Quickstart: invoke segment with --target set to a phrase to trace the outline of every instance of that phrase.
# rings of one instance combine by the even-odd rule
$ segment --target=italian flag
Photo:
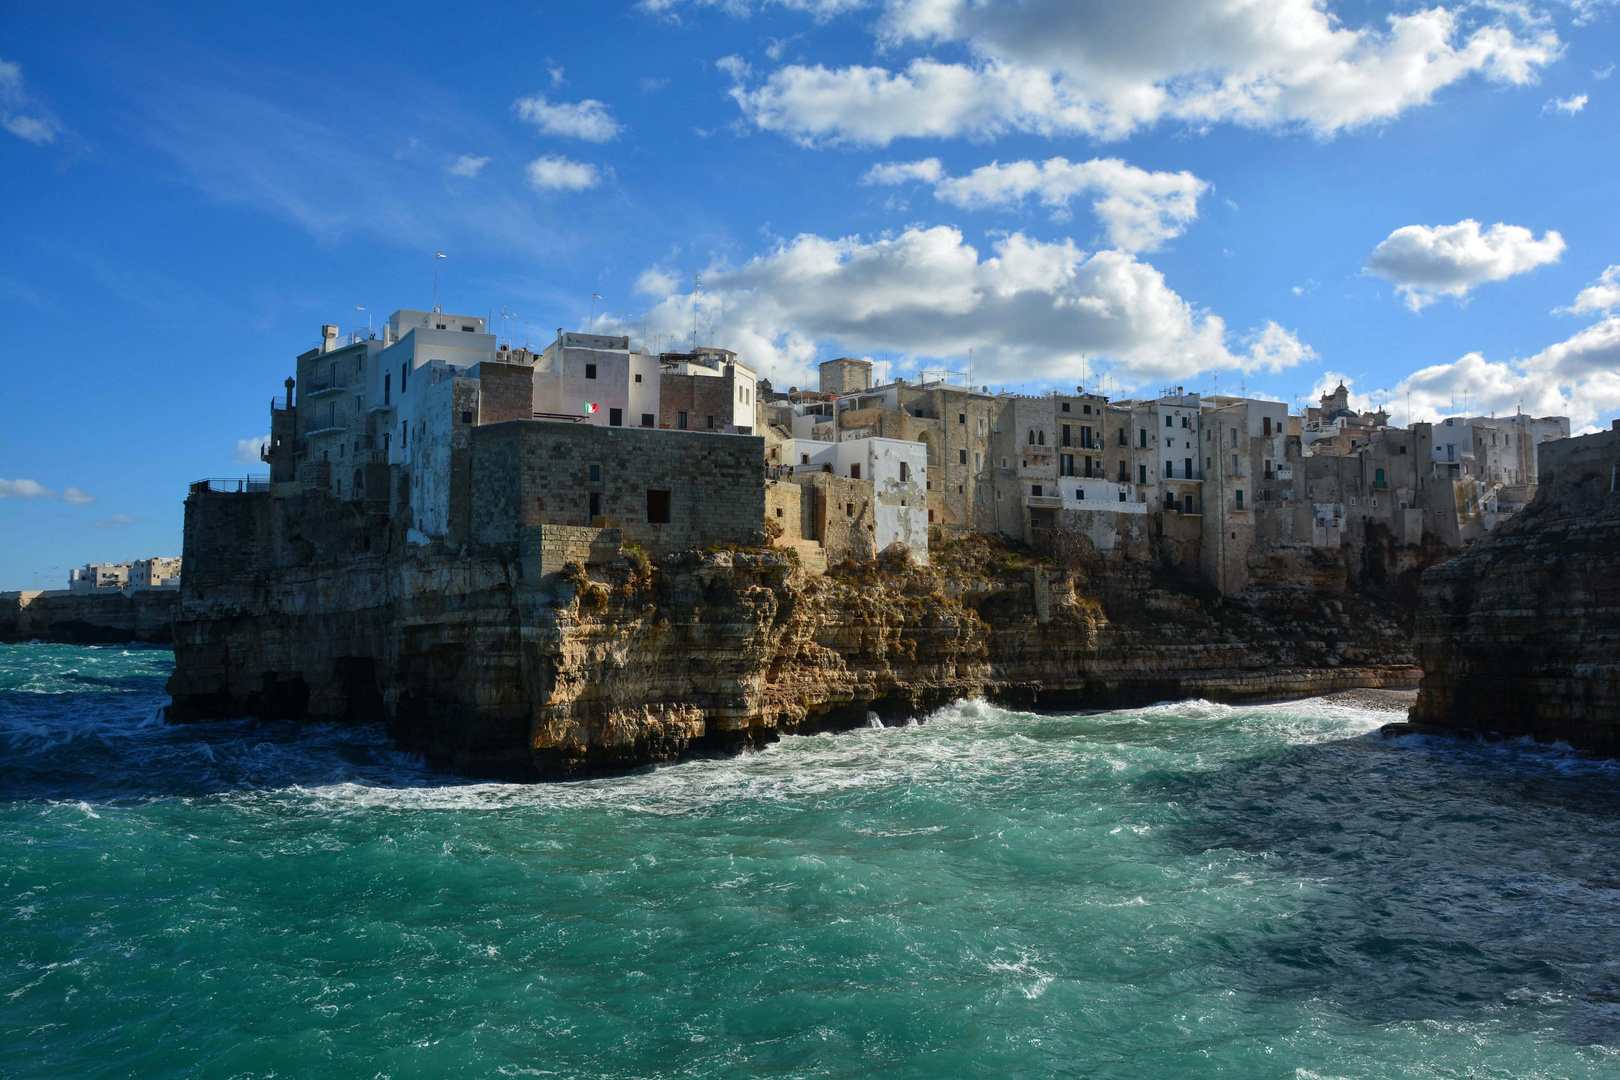
[[[588,414],[594,414],[599,411],[599,407],[597,403],[587,403],[587,408]]]

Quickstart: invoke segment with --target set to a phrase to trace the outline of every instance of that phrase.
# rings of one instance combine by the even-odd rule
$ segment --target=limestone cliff
[[[1125,569],[1054,561],[977,538],[933,550],[931,566],[915,567],[903,554],[807,576],[790,549],[681,552],[654,564],[632,549],[614,560],[574,563],[545,583],[524,579],[524,563],[493,552],[403,545],[386,519],[331,500],[254,505],[248,496],[216,496],[227,501],[220,526],[256,535],[257,558],[191,558],[208,515],[188,511],[187,577],[176,625],[172,720],[244,715],[386,720],[397,743],[459,773],[528,779],[626,767],[774,739],[780,733],[865,722],[868,712],[894,718],[972,694],[1034,708],[1083,708],[1199,695],[1224,700],[1283,698],[1358,686],[1412,686],[1417,674],[1401,627],[1348,597],[1276,589],[1252,600],[1232,600],[1147,566]]]
[[[1489,539],[1424,574],[1416,640],[1424,675],[1409,727],[1558,740],[1609,755],[1620,755],[1620,494],[1613,489],[1620,462],[1620,428],[1542,448],[1542,486],[1531,504]]]

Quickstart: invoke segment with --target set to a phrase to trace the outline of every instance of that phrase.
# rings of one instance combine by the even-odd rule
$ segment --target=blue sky
[[[1299,0],[1083,2],[657,0],[625,5],[118,5],[13,5],[0,55],[0,311],[10,384],[0,425],[0,588],[59,587],[73,564],[178,552],[186,482],[262,470],[238,449],[267,431],[267,404],[323,322],[348,326],[431,301],[434,251],[445,251],[439,297],[447,310],[494,315],[520,342],[587,325],[596,291],[598,323],[652,344],[699,338],[735,348],[779,386],[806,382],[817,360],[851,353],[888,361],[892,375],[972,364],[975,383],[1033,390],[1098,377],[1115,396],[1175,385],[1303,399],[1343,376],[1362,400],[1388,401],[1398,421],[1460,411],[1566,413],[1579,431],[1620,415],[1620,228],[1614,209],[1620,152],[1620,12],[1606,1],[1419,5]]]

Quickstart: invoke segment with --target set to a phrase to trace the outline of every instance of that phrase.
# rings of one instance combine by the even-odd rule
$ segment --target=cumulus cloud
[[[486,156],[461,155],[449,168],[448,172],[452,175],[462,177],[475,177],[490,159]]]
[[[621,131],[621,125],[612,118],[606,105],[594,98],[575,103],[550,103],[542,93],[530,97],[520,99],[513,104],[521,119],[534,124],[544,134],[576,138],[590,142],[602,143],[613,139]]]
[[[62,494],[62,501],[70,504],[79,505],[88,504],[95,501],[95,497],[84,491],[75,487],[67,487]]]
[[[865,175],[864,182],[894,184],[917,180],[933,184],[935,197],[966,209],[1015,206],[1032,195],[1064,220],[1070,199],[1093,195],[1092,210],[1107,228],[1112,245],[1128,251],[1150,251],[1182,233],[1197,216],[1197,201],[1210,185],[1188,172],[1148,172],[1114,157],[1074,163],[1060,156],[1044,161],[993,162],[961,177],[947,177],[937,159],[876,166]]]
[[[239,465],[259,465],[261,461],[260,453],[261,447],[269,442],[269,434],[237,440],[232,459],[233,463]]]
[[[596,186],[601,180],[600,170],[593,164],[577,162],[564,157],[547,155],[536,159],[527,166],[527,177],[531,185],[540,191],[582,191]]]
[[[1600,312],[1607,313],[1620,306],[1620,265],[1609,265],[1597,280],[1579,292],[1572,306],[1555,309],[1555,313],[1587,314]]]
[[[1544,106],[1543,112],[1556,110],[1572,116],[1580,112],[1586,105],[1589,99],[1587,94],[1582,94],[1563,99],[1553,99]]]
[[[110,529],[122,529],[130,525],[148,520],[140,517],[122,514],[114,514],[108,519],[95,521],[94,524],[98,527]]]
[[[1393,400],[1403,402],[1410,391],[1413,417],[1437,416],[1452,411],[1452,401],[1468,400],[1470,413],[1512,413],[1521,406],[1527,414],[1568,416],[1574,429],[1592,426],[1602,418],[1620,410],[1620,316],[1612,316],[1524,360],[1490,361],[1476,351],[1450,363],[1432,366],[1417,372],[1396,386]]]
[[[20,64],[0,60],[0,126],[20,138],[37,145],[52,143],[62,128],[50,110],[33,98],[26,89]]]
[[[752,87],[739,78],[731,94],[753,124],[808,142],[887,143],[899,137],[993,136],[1010,131],[1117,138],[1166,119],[1199,127],[1226,122],[1261,128],[1303,128],[1323,135],[1385,121],[1428,101],[1441,89],[1473,75],[1508,84],[1527,84],[1563,50],[1555,32],[1514,5],[1437,7],[1389,16],[1386,25],[1349,26],[1319,0],[1028,0],[892,0],[878,26],[879,42],[889,48],[964,47],[972,59],[960,62],[919,56],[902,67],[788,65]]]
[[[33,499],[39,498],[50,499],[55,497],[55,492],[51,489],[46,488],[33,479],[18,479],[14,480],[0,479],[0,498],[10,498]]]
[[[1559,260],[1566,246],[1559,232],[1548,230],[1539,241],[1529,229],[1498,223],[1483,231],[1476,220],[1466,219],[1454,225],[1432,227],[1415,225],[1398,228],[1379,244],[1367,261],[1367,270],[1394,283],[1405,296],[1408,307],[1415,313],[1445,294],[1462,300],[1476,285],[1505,279]]]
[[[1104,366],[1125,384],[1185,377],[1210,369],[1279,370],[1314,359],[1314,352],[1282,327],[1266,323],[1238,344],[1230,341],[1224,320],[1176,295],[1156,268],[1118,250],[1087,253],[1068,240],[1045,243],[1017,233],[997,239],[985,257],[954,228],[939,226],[874,239],[801,235],[738,267],[711,267],[703,272],[703,294],[670,292],[654,304],[641,328],[647,333],[689,333],[696,305],[699,327],[715,327],[716,339],[780,381],[806,378],[822,344],[854,353],[896,349],[914,358],[960,358],[972,347],[975,378],[988,382],[1079,380],[1089,360],[1092,373]]]

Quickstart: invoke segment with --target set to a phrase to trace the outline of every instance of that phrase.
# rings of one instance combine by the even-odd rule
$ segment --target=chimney
[[[321,328],[323,340],[321,350],[323,353],[331,351],[335,346],[336,339],[338,334],[338,327],[335,325],[323,324]]]

